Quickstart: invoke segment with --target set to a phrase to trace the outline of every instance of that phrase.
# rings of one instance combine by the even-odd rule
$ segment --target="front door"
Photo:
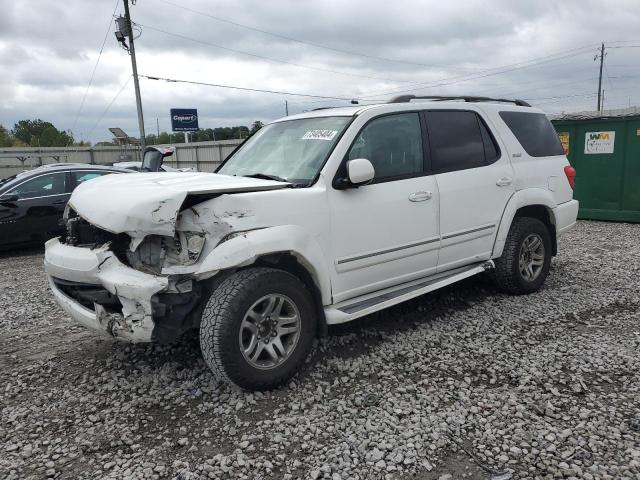
[[[63,212],[70,195],[67,187],[68,183],[68,174],[64,172],[43,174],[29,179],[18,185],[7,194],[18,194],[18,199],[13,207],[12,216],[13,220],[7,233],[7,243],[38,241],[43,241],[61,233],[64,229],[61,224]]]
[[[434,177],[426,174],[423,136],[424,124],[417,111],[383,116],[372,119],[362,128],[347,155],[347,159],[365,158],[371,161],[376,172],[372,184],[343,190],[331,189],[329,193],[331,212],[333,264],[331,268],[333,299],[336,303],[347,299],[419,278],[436,271],[439,244],[438,207],[438,191]]]

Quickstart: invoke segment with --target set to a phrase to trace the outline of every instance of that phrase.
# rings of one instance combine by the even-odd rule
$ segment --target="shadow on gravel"
[[[456,453],[452,453],[446,457],[439,463],[437,468],[429,472],[425,471],[419,471],[415,474],[410,474],[398,477],[400,479],[431,480],[438,480],[444,475],[449,474],[451,479],[486,480],[491,476],[481,468],[461,451]]]
[[[443,317],[450,313],[466,310],[476,304],[496,295],[501,295],[488,274],[480,274],[405,302],[372,315],[366,316],[346,324],[331,326],[329,332],[330,336],[338,336],[357,332],[365,328],[371,328],[383,332],[397,331],[412,328],[421,323],[428,323],[434,319]]]
[[[499,294],[488,275],[479,275],[372,315],[367,316],[344,325],[337,325],[329,328],[329,338],[337,338],[353,336],[353,340],[346,337],[340,346],[316,348],[297,376],[297,381],[304,380],[314,368],[314,364],[322,358],[348,358],[364,354],[376,345],[383,341],[386,334],[414,329],[421,325],[443,318],[452,313],[468,309],[477,303]],[[115,360],[129,373],[137,369],[140,364],[151,370],[160,370],[168,364],[176,365],[179,370],[194,370],[206,368],[201,354],[197,330],[187,333],[174,342],[166,344],[130,344],[115,342],[111,348],[102,359],[107,361]]]
[[[320,363],[327,360],[354,358],[365,354],[384,341],[386,336],[394,333],[416,329],[435,320],[443,320],[450,315],[470,308],[477,304],[503,294],[497,290],[489,274],[481,274],[434,292],[429,293],[381,312],[367,316],[347,324],[329,327],[328,339],[321,339],[292,381],[296,383],[305,383],[310,379]],[[101,359],[122,370],[125,375],[135,374],[140,368],[150,371],[158,372],[167,368],[208,375],[209,371],[202,357],[197,331],[189,332],[179,339],[169,344],[127,344],[116,342]],[[287,394],[288,388],[286,385],[273,391],[274,399]],[[337,342],[327,343],[332,339],[337,339]],[[269,405],[263,405],[264,409],[269,410]]]
[[[117,342],[113,344],[111,355],[122,361],[127,370],[135,369],[136,365],[143,363],[146,368],[153,370],[159,370],[168,364],[172,364],[177,365],[179,370],[186,369],[192,370],[205,367],[200,348],[198,336],[197,332],[188,332],[174,342],[163,344],[132,344]]]
[[[468,309],[479,303],[496,300],[505,295],[498,291],[490,274],[481,274],[382,311],[342,325],[330,326],[327,339],[321,339],[293,379],[295,383],[306,382],[310,378],[320,362],[330,359],[348,359],[364,355],[384,341],[386,336],[396,333],[415,329],[438,320],[445,320],[448,316]],[[128,344],[116,342],[102,357],[102,361],[114,362],[128,374],[133,373],[143,366],[145,370],[159,371],[169,366],[179,371],[190,371],[207,373],[208,369],[202,357],[197,330],[187,333],[174,342],[167,344]],[[283,394],[288,388],[284,386],[272,392]],[[332,339],[337,339],[337,342],[327,343]]]

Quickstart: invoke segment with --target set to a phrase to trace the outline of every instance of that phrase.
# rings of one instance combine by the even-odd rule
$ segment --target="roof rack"
[[[500,102],[513,103],[518,106],[531,107],[531,105],[524,100],[514,99],[509,99],[473,96],[458,96],[454,95],[450,96],[427,96],[405,95],[400,95],[391,99],[388,103],[407,103],[414,99],[426,99],[438,101],[455,100],[463,100],[466,102]]]

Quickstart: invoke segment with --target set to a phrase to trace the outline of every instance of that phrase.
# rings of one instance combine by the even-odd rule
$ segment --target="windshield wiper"
[[[244,177],[262,179],[272,180],[281,182],[290,183],[289,181],[284,178],[275,175],[271,175],[262,173],[253,173],[255,174],[241,175]]]

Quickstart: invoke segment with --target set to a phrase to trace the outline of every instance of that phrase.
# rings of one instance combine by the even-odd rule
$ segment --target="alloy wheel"
[[[538,278],[544,266],[545,258],[545,249],[543,240],[538,234],[534,233],[527,236],[524,240],[520,249],[519,262],[519,269],[520,273],[525,280],[529,282],[532,282]]]
[[[256,301],[247,311],[242,321],[239,334],[240,349],[246,361],[252,366],[259,369],[269,369],[274,368],[286,361],[294,350],[300,337],[301,323],[300,313],[296,305],[289,297],[279,294],[269,294]]]

